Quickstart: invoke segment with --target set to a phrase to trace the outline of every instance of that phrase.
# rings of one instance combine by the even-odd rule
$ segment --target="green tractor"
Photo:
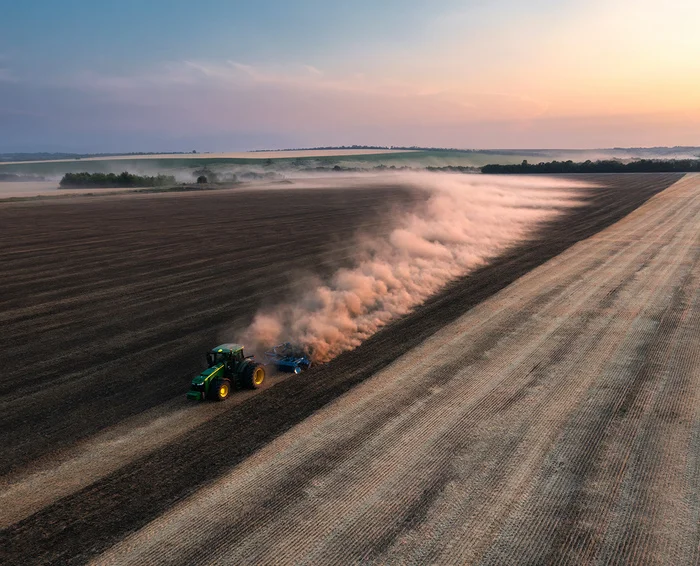
[[[221,344],[206,354],[208,366],[203,372],[192,380],[190,389],[186,398],[193,400],[199,400],[210,399],[220,401],[227,399],[231,391],[232,385],[252,389],[257,389],[262,385],[265,377],[265,370],[263,364],[256,362],[252,356],[245,356],[243,352],[243,346],[239,344]]]

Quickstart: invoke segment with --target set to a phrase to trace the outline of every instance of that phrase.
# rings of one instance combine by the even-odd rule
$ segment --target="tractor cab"
[[[223,344],[216,347],[206,354],[208,366],[212,367],[221,363],[224,363],[228,365],[232,362],[239,362],[244,361],[243,346],[239,344]]]

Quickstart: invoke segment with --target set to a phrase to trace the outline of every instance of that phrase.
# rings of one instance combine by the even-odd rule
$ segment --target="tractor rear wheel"
[[[231,383],[229,379],[222,379],[217,381],[212,384],[213,399],[217,401],[223,401],[229,397],[231,390]]]
[[[242,377],[242,382],[244,386],[250,389],[257,389],[263,384],[265,377],[265,370],[262,364],[254,363],[250,363],[244,369]]]

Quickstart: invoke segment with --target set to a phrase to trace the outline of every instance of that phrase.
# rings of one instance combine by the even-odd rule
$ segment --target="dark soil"
[[[381,213],[388,201],[406,204],[419,197],[397,188],[384,192],[355,190],[344,192],[297,191],[107,198],[94,201],[38,203],[0,206],[3,292],[0,313],[4,320],[0,383],[4,408],[0,418],[3,473],[185,392],[192,374],[201,367],[200,355],[232,325],[244,324],[260,305],[293,291],[294,271],[305,266],[330,271],[347,259],[351,235],[361,226],[381,230]],[[260,447],[367,378],[478,303],[567,248],[615,222],[681,177],[677,173],[587,176],[603,186],[588,192],[586,205],[543,227],[537,236],[478,271],[454,283],[411,314],[385,328],[356,349],[259,394],[193,431],[176,443],[168,445],[7,529],[0,538],[8,563],[81,563],[135,530],[201,486],[217,478]],[[221,430],[230,436],[230,442],[221,442]]]

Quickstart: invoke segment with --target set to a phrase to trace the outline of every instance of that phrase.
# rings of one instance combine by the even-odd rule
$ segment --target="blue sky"
[[[689,0],[669,0],[662,10],[651,0],[479,1],[362,0],[340,3],[317,0],[250,2],[160,0],[108,2],[27,0],[3,6],[3,33],[0,37],[0,151],[68,151],[229,150],[352,143],[465,147],[598,147],[602,146],[700,144],[700,36],[693,27],[700,16],[700,6]]]
[[[292,63],[303,59],[311,64],[352,58],[355,52],[384,45],[408,48],[423,40],[424,24],[436,11],[433,3],[417,0],[360,1],[336,3],[319,0],[248,2],[216,0],[164,0],[107,2],[32,0],[25,2],[15,2],[3,10],[8,22],[12,23],[0,38],[0,52],[33,69],[51,74],[95,66],[114,71],[171,60],[207,58],[238,58],[250,63]],[[441,9],[460,6],[461,2],[442,2]]]

